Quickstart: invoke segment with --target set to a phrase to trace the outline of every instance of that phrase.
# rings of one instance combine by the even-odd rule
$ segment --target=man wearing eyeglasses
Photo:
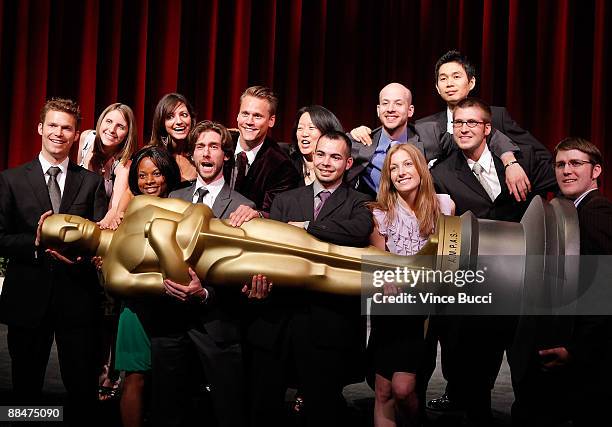
[[[578,301],[578,316],[574,316],[571,336],[567,342],[556,347],[533,350],[532,365],[524,377],[512,380],[519,380],[515,403],[512,409],[513,422],[517,425],[550,425],[558,422],[569,416],[575,426],[590,426],[599,425],[606,414],[612,396],[609,390],[611,379],[609,366],[612,361],[612,321],[610,316],[592,315],[591,303],[584,303],[584,298]],[[592,273],[598,269],[597,263],[608,261],[594,255],[612,255],[612,202],[598,191],[598,179],[602,172],[603,159],[600,151],[594,144],[581,138],[570,137],[560,142],[554,150],[555,159],[553,166],[558,184],[563,196],[575,203],[580,229],[580,251],[581,255],[580,282],[581,286],[589,284]],[[598,299],[603,297],[598,291]],[[612,301],[604,301],[609,305]]]
[[[557,189],[555,178],[549,162],[537,160],[532,146],[522,146],[516,160],[526,172],[532,188],[525,201],[517,201],[509,192],[505,184],[506,170],[513,165],[503,163],[500,158],[489,150],[486,137],[491,133],[491,109],[484,102],[474,98],[467,98],[458,102],[453,112],[453,137],[459,149],[431,169],[437,193],[448,193],[456,204],[456,216],[471,211],[477,218],[519,222],[533,196]],[[479,316],[461,316],[457,317],[436,317],[436,328],[443,346],[444,370],[449,384],[447,390],[452,393],[451,399],[465,408],[471,425],[490,425],[491,418],[490,403],[490,391],[493,387],[502,361],[504,349],[511,344],[514,330],[513,324],[514,320],[511,316],[501,319]]]

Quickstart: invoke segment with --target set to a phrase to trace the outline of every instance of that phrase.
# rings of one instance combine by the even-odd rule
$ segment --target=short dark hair
[[[191,130],[188,137],[188,150],[190,155],[193,155],[196,142],[201,134],[207,131],[213,131],[221,136],[221,147],[227,157],[231,158],[234,152],[233,141],[230,133],[225,126],[217,122],[205,120],[196,124]]]
[[[151,145],[158,145],[165,146],[172,154],[185,154],[187,144],[180,144],[177,153],[175,153],[175,143],[171,139],[166,130],[165,125],[166,116],[174,110],[180,102],[186,106],[193,124],[196,120],[196,115],[193,107],[186,97],[178,93],[169,93],[162,97],[156,106],[153,117],[152,130],[150,142]]]
[[[75,118],[76,122],[76,130],[80,130],[81,117],[80,108],[78,104],[74,101],[70,99],[60,98],[52,98],[46,101],[40,112],[40,123],[44,124],[46,116],[49,111],[57,111],[66,113],[71,115]]]
[[[467,97],[456,104],[455,110],[460,109],[472,107],[476,107],[480,109],[484,112],[484,120],[489,123],[491,122],[492,112],[490,106],[485,102],[480,99],[473,97]]]
[[[139,150],[133,155],[128,177],[129,188],[134,196],[142,194],[138,185],[138,167],[141,161],[145,158],[150,158],[160,171],[165,178],[168,193],[177,188],[181,180],[179,167],[173,157],[164,146],[160,146],[148,145]]]
[[[591,162],[595,165],[603,166],[603,157],[599,149],[591,142],[585,139],[578,137],[567,137],[558,143],[554,149],[553,156],[553,162],[556,161],[557,152],[561,151],[578,150],[588,155]]]
[[[343,141],[345,144],[347,158],[351,156],[351,151],[352,145],[350,140],[345,133],[341,131],[331,130],[321,135],[319,141],[325,138],[336,141]]]
[[[293,146],[299,150],[297,143],[298,143],[296,134],[300,118],[305,113],[309,113],[313,124],[322,134],[324,134],[330,131],[336,131],[343,132],[342,126],[338,118],[331,111],[324,107],[319,105],[311,105],[300,108],[297,112],[291,136]]]
[[[276,94],[269,88],[264,86],[251,86],[245,90],[242,94],[240,98],[240,102],[242,103],[243,99],[248,96],[254,97],[260,99],[266,100],[269,105],[269,111],[271,116],[275,115],[277,109],[278,103],[278,98]]]
[[[452,62],[456,62],[460,64],[463,68],[466,73],[469,82],[476,75],[476,71],[474,65],[469,61],[467,57],[457,50],[450,50],[441,56],[436,63],[435,68],[435,82],[439,81],[438,80],[439,70],[442,65]]]

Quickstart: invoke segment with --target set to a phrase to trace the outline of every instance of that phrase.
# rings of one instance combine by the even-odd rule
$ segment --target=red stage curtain
[[[296,110],[305,104],[320,103],[335,111],[347,130],[359,124],[377,125],[375,108],[378,90],[389,81],[401,81],[413,90],[417,118],[444,108],[433,86],[433,69],[436,59],[449,48],[459,48],[478,65],[477,95],[494,105],[504,105],[521,125],[551,148],[562,138],[573,134],[591,139],[606,154],[612,150],[606,140],[605,118],[610,116],[610,83],[603,73],[611,67],[610,42],[612,7],[604,0],[469,0],[371,1],[347,0],[238,0],[234,1],[212,0],[155,1],[139,0],[0,0],[0,126],[5,132],[0,144],[0,169],[30,160],[40,149],[36,128],[39,110],[47,97],[60,96],[77,98],[83,110],[83,129],[91,128],[103,107],[118,100],[132,106],[137,116],[141,144],[148,139],[154,106],[162,95],[173,90],[183,93],[194,103],[199,119],[210,118],[234,127],[240,93],[250,84],[273,86],[281,98],[273,137],[288,141]],[[612,192],[612,162],[606,159],[605,190]]]

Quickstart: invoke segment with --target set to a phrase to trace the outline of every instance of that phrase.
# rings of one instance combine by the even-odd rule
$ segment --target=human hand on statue
[[[565,347],[556,347],[554,348],[541,350],[538,352],[544,369],[547,370],[552,370],[561,368],[567,365],[571,360],[571,355]]]
[[[99,256],[93,256],[91,259],[92,265],[93,263],[97,270],[101,270],[103,265],[103,258]]]
[[[235,211],[230,214],[229,218],[231,226],[236,227],[240,227],[243,223],[255,218],[261,217],[260,216],[259,212],[248,206],[244,205],[240,205]]]
[[[165,293],[172,297],[184,302],[193,301],[205,302],[208,298],[208,292],[202,285],[200,280],[197,275],[190,266],[188,270],[191,280],[188,285],[182,285],[169,279],[164,280]]]
[[[252,276],[251,287],[248,283],[244,285],[241,291],[246,296],[250,299],[263,299],[267,298],[272,288],[273,283],[267,281],[267,277],[261,274],[257,274]]]
[[[383,295],[388,296],[394,295],[398,295],[399,293],[399,289],[395,284],[391,283],[385,283],[383,286]]]
[[[47,249],[45,251],[46,254],[65,264],[72,265],[79,262],[83,261],[83,257],[79,256],[78,255],[75,259],[71,259],[59,252],[53,249]],[[35,246],[39,248],[40,244],[42,231],[42,227],[45,220],[53,214],[53,210],[49,210],[41,215],[39,219],[36,233],[35,242]]]
[[[366,146],[370,146],[372,144],[371,133],[372,132],[370,128],[366,126],[360,126],[351,130],[350,134],[352,138]]]

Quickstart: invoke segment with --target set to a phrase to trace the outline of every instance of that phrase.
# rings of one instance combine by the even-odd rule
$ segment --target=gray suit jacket
[[[255,204],[251,201],[236,191],[232,191],[227,183],[225,182],[212,207],[213,214],[218,218],[227,219],[231,213],[241,205],[246,205],[255,209]],[[176,198],[191,202],[193,199],[196,184],[194,182],[191,186],[173,191],[169,194],[169,198]]]

